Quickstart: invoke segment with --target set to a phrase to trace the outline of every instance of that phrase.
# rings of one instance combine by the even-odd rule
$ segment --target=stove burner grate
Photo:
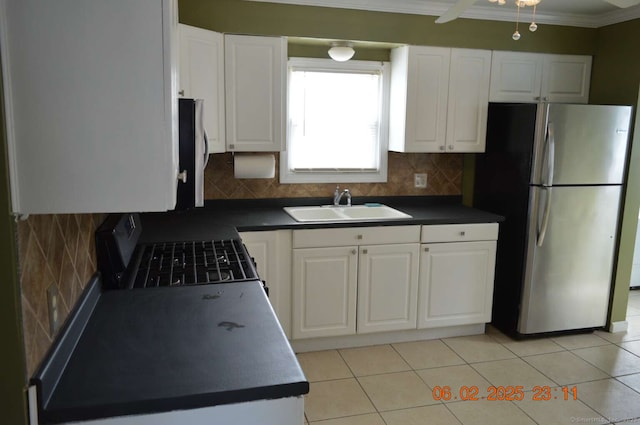
[[[257,274],[251,258],[247,254],[241,242],[237,240],[222,240],[216,241],[161,243],[144,245],[140,258],[139,266],[133,282],[133,288],[165,286],[175,286],[220,283],[251,280],[257,279]]]

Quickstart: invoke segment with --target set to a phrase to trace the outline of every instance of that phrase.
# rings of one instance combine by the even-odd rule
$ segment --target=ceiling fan
[[[453,20],[460,16],[463,12],[472,6],[478,0],[459,0],[434,22],[439,23],[445,23]],[[640,4],[640,0],[602,0],[620,8],[626,8],[634,6]]]

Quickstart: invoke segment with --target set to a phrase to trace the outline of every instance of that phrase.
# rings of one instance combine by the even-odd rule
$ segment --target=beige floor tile
[[[430,340],[428,341],[422,341],[394,344],[393,347],[413,369],[424,369],[428,368],[448,366],[464,364],[464,360],[440,340]]]
[[[311,422],[311,425],[386,425],[379,413],[373,413],[371,414],[352,416],[342,418],[326,420],[322,421]]]
[[[592,333],[586,334],[570,335],[551,338],[554,342],[569,350],[605,345],[610,344],[610,342]]]
[[[340,379],[354,377],[337,350],[330,350],[328,351],[321,351],[317,352],[301,353],[297,355],[298,360],[309,382]]]
[[[572,352],[612,376],[617,376],[630,374],[640,372],[640,357],[637,356],[615,345],[595,347],[573,350]]]
[[[461,392],[462,387],[477,387],[478,391],[478,398],[487,395],[487,388],[492,385],[480,374],[468,365],[460,365],[440,368],[428,369],[417,371],[418,374],[429,387],[433,390],[436,386],[443,387],[449,387],[451,394],[451,399],[442,401],[449,402],[453,402],[458,401],[462,398],[470,394]]]
[[[309,422],[351,416],[368,413],[374,413],[375,409],[355,378],[350,379],[336,380],[311,383],[309,393],[305,398],[305,413]]]
[[[561,392],[557,392],[560,394],[552,397],[559,397],[548,400],[533,400],[531,396],[532,393],[528,393],[524,400],[515,402],[516,405],[539,424],[548,425],[568,425],[578,423],[603,424],[608,423],[603,417],[579,400],[573,400],[572,395],[568,400],[564,400]]]
[[[480,401],[459,402],[447,404],[447,406],[463,425],[535,425],[535,422],[530,418],[514,404],[509,401],[496,401],[478,400]]]
[[[577,385],[578,398],[600,414],[606,417],[613,422],[621,422],[635,418],[640,418],[640,394],[634,391],[613,378],[609,379],[583,383]]]
[[[477,335],[471,336],[444,339],[443,341],[461,357],[466,361],[470,363],[504,359],[513,358],[517,357],[513,353],[508,350],[493,338],[487,335]]]
[[[609,377],[604,372],[572,353],[567,351],[531,356],[522,358],[528,363],[558,384],[562,385],[595,380]]]
[[[430,405],[439,403],[433,397],[430,389],[414,371],[409,371],[387,374],[366,376],[358,378],[358,380],[378,411],[394,410],[415,407]]]
[[[640,372],[639,374],[635,374],[622,376],[615,378],[631,388],[639,393],[640,393]]]
[[[459,425],[461,424],[451,412],[443,405],[435,405],[431,406],[384,412],[381,414],[384,420],[387,425]]]
[[[389,345],[374,346],[340,350],[340,353],[353,373],[357,376],[362,376],[403,371],[412,369],[393,348]]]
[[[502,343],[504,347],[505,347],[520,357],[525,356],[550,353],[554,352],[563,351],[565,348],[557,344],[553,341],[549,339],[537,339],[533,340],[527,340]]]
[[[476,363],[471,366],[488,380],[493,386],[514,386],[512,387],[520,386],[524,387],[522,391],[532,391],[535,386],[555,386],[555,383],[521,359],[509,359],[490,362]]]
[[[639,341],[635,341],[625,342],[620,343],[619,346],[632,353],[638,356],[640,356],[640,339]]]
[[[640,315],[640,308],[634,307],[630,305],[627,307],[627,311],[626,315],[627,317],[636,316]]]

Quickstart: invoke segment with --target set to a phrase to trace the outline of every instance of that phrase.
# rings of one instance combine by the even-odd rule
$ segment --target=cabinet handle
[[[233,144],[229,144],[228,146],[229,150],[233,150],[235,149],[235,145]]]
[[[465,231],[461,231],[460,233],[461,234],[459,235],[464,237],[466,233]]]
[[[368,250],[367,249],[363,249],[362,253],[363,251],[363,254],[367,254],[368,252]]]
[[[363,235],[357,235],[357,237],[355,237],[359,240],[362,240],[363,239]]]
[[[357,252],[354,248],[351,252],[353,255],[357,254]]]
[[[445,150],[445,146],[439,146],[439,148],[442,152],[443,151]]]
[[[448,146],[449,150],[454,150],[454,149],[453,145],[450,145]]]
[[[181,89],[178,93],[180,96],[184,96],[185,95],[184,88],[182,91]]]
[[[424,250],[424,252],[429,252],[429,248],[427,247],[425,247]]]

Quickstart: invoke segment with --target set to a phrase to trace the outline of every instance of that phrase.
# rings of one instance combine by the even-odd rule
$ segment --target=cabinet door
[[[545,55],[544,60],[544,67],[542,85],[542,99],[549,102],[568,103],[588,103],[592,59],[590,56],[568,55]]]
[[[293,311],[292,337],[295,339],[356,334],[356,296],[358,252],[356,246],[344,247],[293,249],[293,273],[292,277]]]
[[[544,55],[532,53],[520,53],[501,51],[494,51],[492,58],[490,85],[490,101],[495,102],[529,102],[534,103],[540,101]]]
[[[446,136],[447,152],[484,152],[486,143],[486,133],[491,65],[491,52],[486,50],[468,49],[452,49],[451,56]]]
[[[265,281],[269,291],[269,300],[287,337],[291,338],[291,230],[280,230],[276,231],[246,232],[239,233],[251,257],[255,259],[259,276]]]
[[[415,46],[406,46],[393,50],[392,55],[392,74],[390,132],[390,149],[395,151],[410,152],[439,152],[445,150],[447,104],[449,83],[449,66],[451,49],[447,48]]]
[[[20,214],[149,211],[163,211],[175,207],[178,166],[176,80],[177,2],[172,0],[109,1],[99,0],[72,0],[61,2],[42,0],[0,1],[0,38],[2,58],[13,211]]]
[[[286,97],[286,39],[281,37],[270,37],[235,35],[225,35],[225,71],[226,125],[227,151],[281,151],[283,146]]]
[[[489,322],[491,317],[496,248],[496,241],[427,244],[421,245],[418,315],[418,328],[426,328],[484,323]]]
[[[210,153],[225,152],[224,109],[224,75],[223,34],[179,23],[179,53],[180,57],[179,68],[179,95],[188,98],[204,99],[204,125],[207,135]]]
[[[398,244],[390,245],[361,246],[359,251],[357,321],[357,333],[363,333],[409,329],[416,329],[418,283],[419,261],[419,244]]]

